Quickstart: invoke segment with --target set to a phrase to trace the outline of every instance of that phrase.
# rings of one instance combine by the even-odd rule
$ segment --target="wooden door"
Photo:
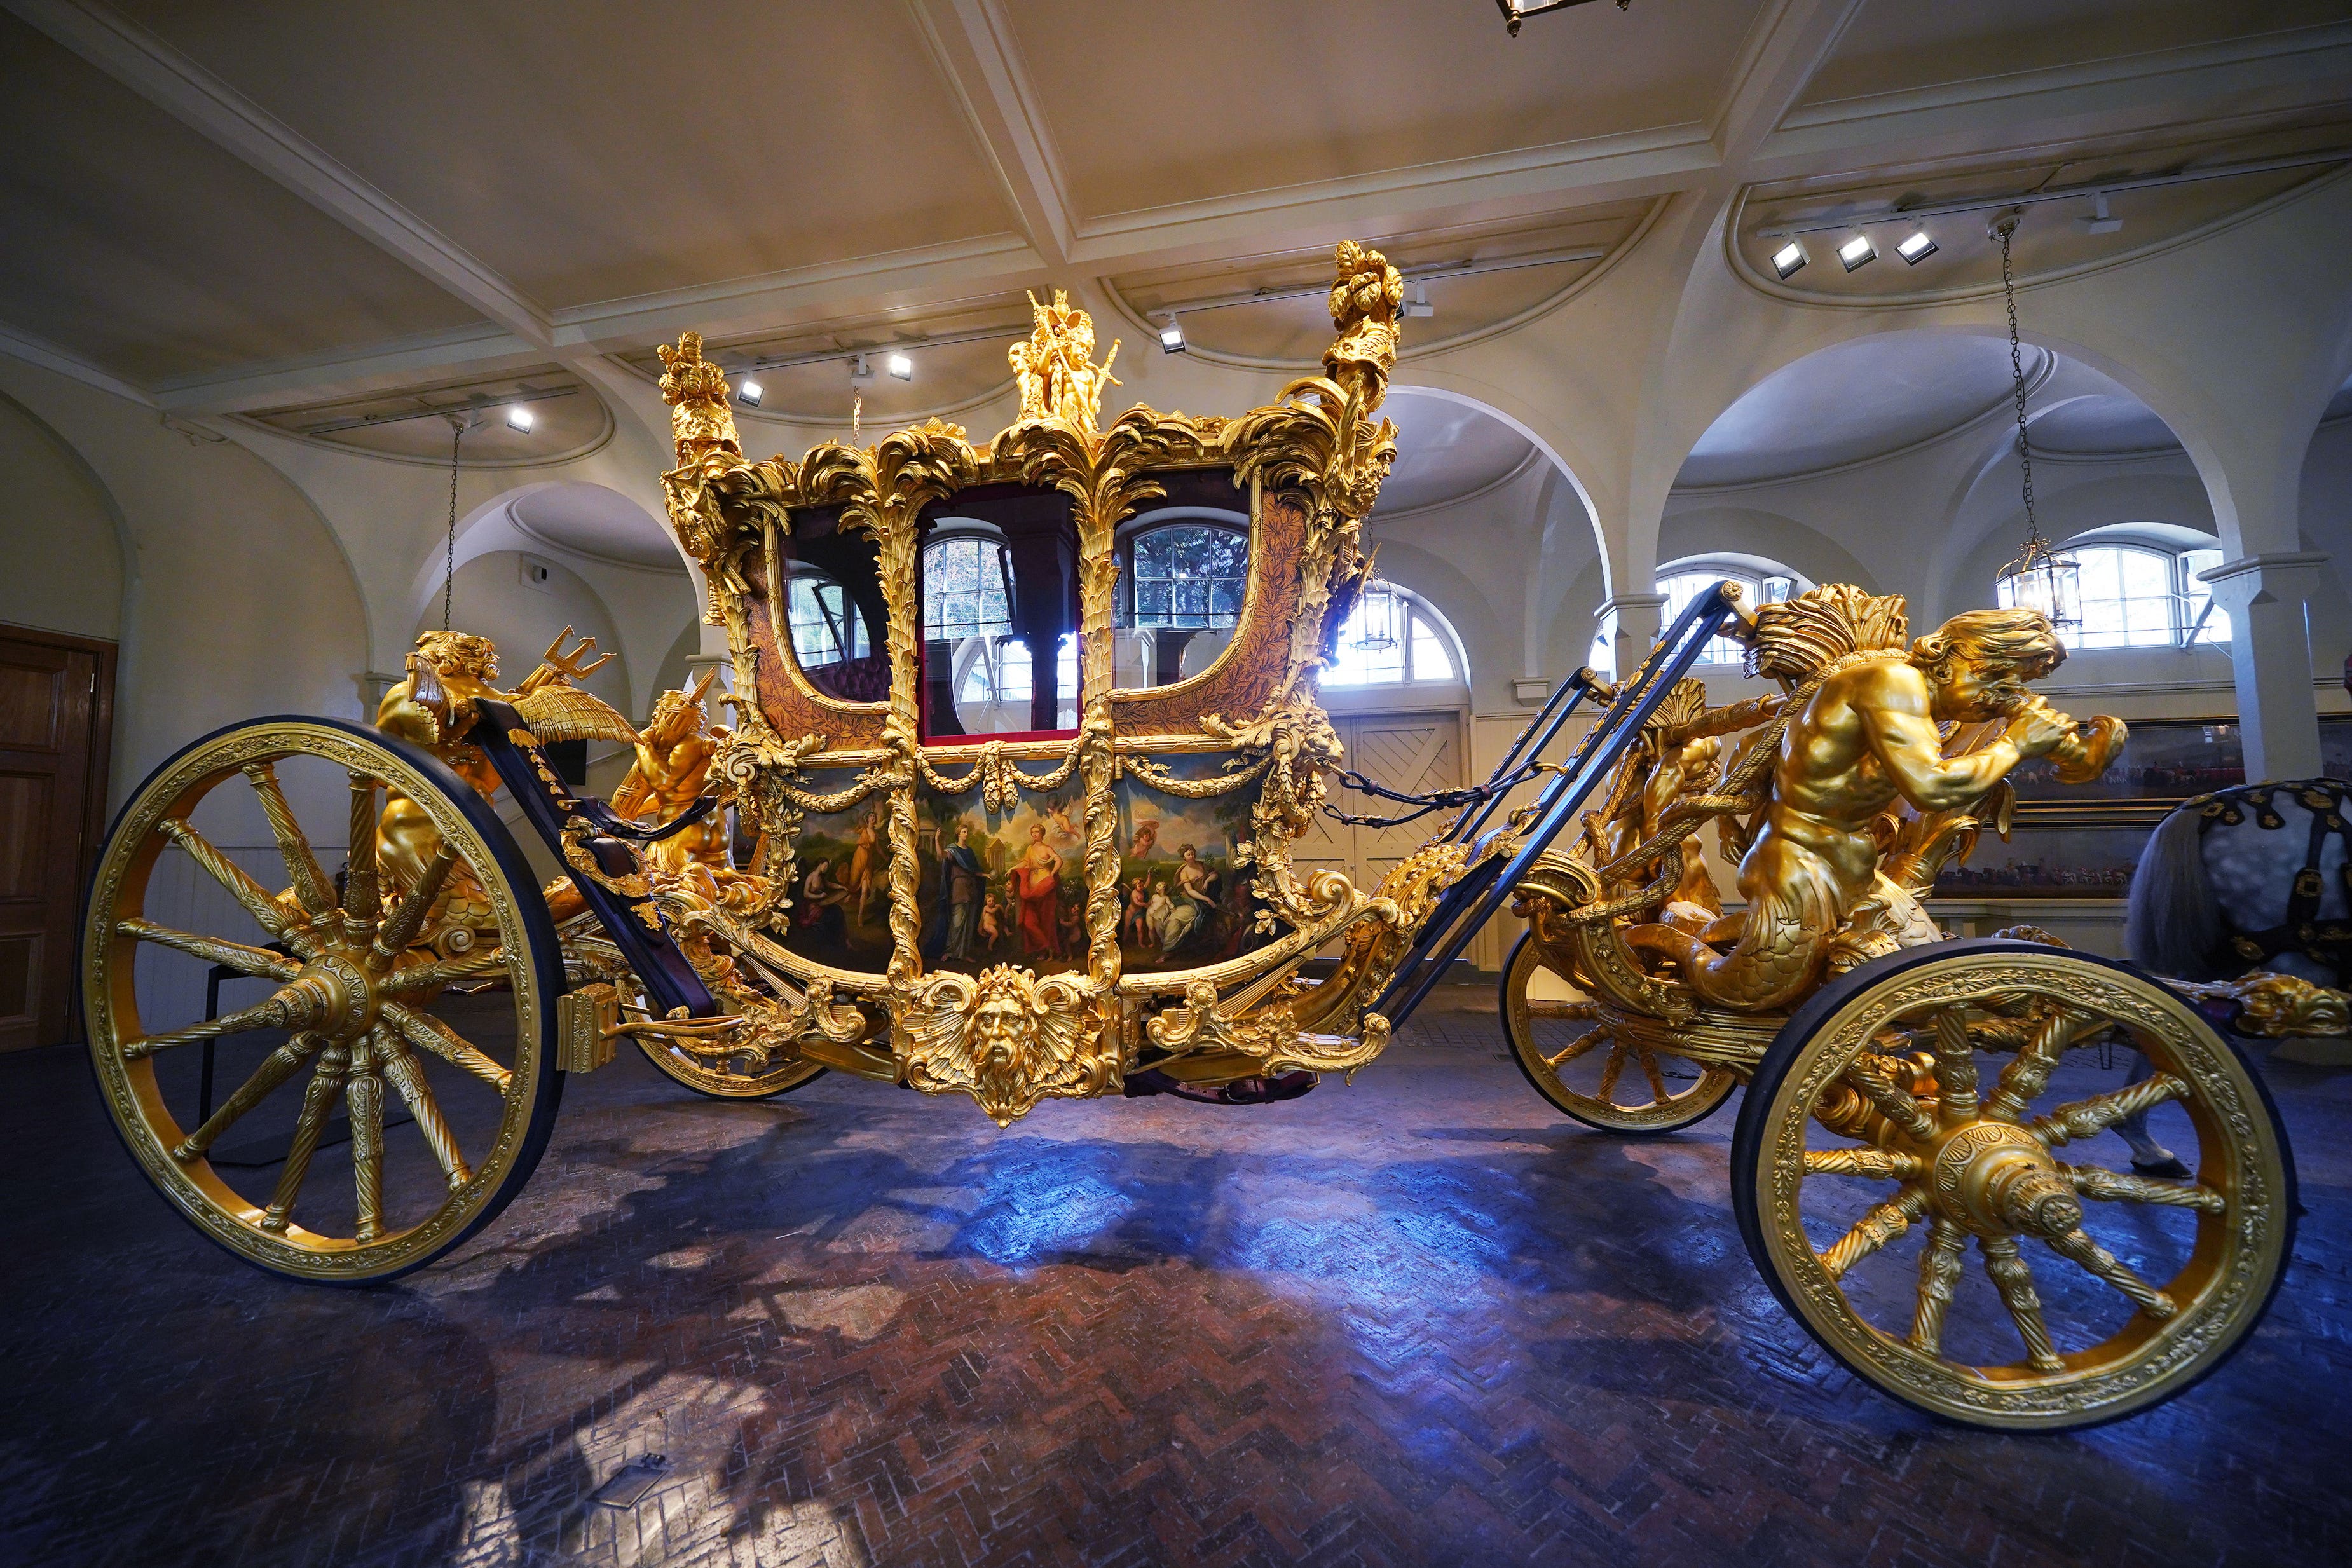
[[[0,1051],[58,1042],[78,1032],[74,977],[75,930],[83,886],[101,833],[115,650],[109,643],[0,625]]]
[[[1345,749],[1343,765],[1388,788],[1415,794],[1461,787],[1463,768],[1460,718],[1453,712],[1383,716],[1334,716],[1332,722]],[[1349,826],[1318,815],[1315,828],[1293,844],[1293,862],[1302,877],[1324,868],[1341,871],[1360,888],[1370,889],[1400,862],[1444,828],[1454,813],[1439,810],[1402,826],[1383,828]],[[1328,779],[1328,800],[1339,810],[1352,814],[1391,816],[1413,809],[1344,789],[1334,777]]]

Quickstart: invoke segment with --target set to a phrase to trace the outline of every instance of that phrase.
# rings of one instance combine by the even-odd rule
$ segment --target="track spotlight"
[[[520,433],[528,433],[534,427],[535,418],[528,407],[518,404],[508,408],[505,416],[506,424],[511,429]]]
[[[1875,259],[1877,255],[1874,246],[1866,235],[1857,234],[1853,238],[1839,247],[1838,255],[1846,271],[1850,273]]]
[[[886,360],[886,369],[890,376],[903,382],[911,382],[914,375],[914,365],[910,357],[903,353],[891,353]]]
[[[1429,318],[1434,315],[1434,307],[1428,298],[1425,282],[1416,282],[1413,286],[1412,295],[1403,307],[1403,314],[1408,318]]]
[[[746,377],[740,382],[739,388],[739,399],[748,406],[755,408],[759,406],[763,393],[763,387],[755,380]]]
[[[2087,234],[2103,235],[2118,232],[2123,225],[2123,220],[2110,214],[2105,191],[2095,192],[2094,213],[2076,221]]]
[[[874,378],[874,372],[867,356],[856,353],[851,360],[850,381],[854,388],[861,388],[871,383]]]
[[[1187,344],[1184,333],[1177,318],[1171,313],[1159,329],[1160,343],[1165,353],[1178,353],[1186,351]]]
[[[1785,280],[1806,266],[1809,258],[1801,244],[1792,239],[1772,256],[1772,264],[1779,277]]]
[[[1939,248],[1927,232],[1923,229],[1916,232],[1897,246],[1898,255],[1909,265],[1916,265]]]

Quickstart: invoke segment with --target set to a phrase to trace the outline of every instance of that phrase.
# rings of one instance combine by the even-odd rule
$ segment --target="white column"
[[[1620,679],[1637,669],[1654,645],[1662,627],[1662,611],[1668,601],[1664,595],[1654,593],[1620,593],[1604,601],[1596,614],[1602,634],[1609,640],[1614,658],[1614,671],[1610,673],[1612,680]]]
[[[2271,552],[2247,556],[2199,574],[2231,621],[2231,649],[2248,781],[2296,779],[2318,777],[2322,770],[2305,599],[2323,585],[2315,570],[2329,559],[2320,552]]]
[[[733,723],[732,715],[720,698],[734,689],[734,674],[724,626],[702,625],[699,629],[699,650],[687,658],[687,686],[689,690],[715,668],[719,678],[713,684],[703,706],[716,723]]]

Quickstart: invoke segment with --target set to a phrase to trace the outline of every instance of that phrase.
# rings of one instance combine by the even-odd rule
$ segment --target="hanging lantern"
[[[2036,532],[2030,533],[2019,556],[2003,568],[1998,577],[2000,601],[2008,606],[2035,610],[2043,615],[2054,628],[2070,629],[2081,625],[2080,570],[2078,561],[2059,553]]]
[[[2028,390],[2023,370],[2012,270],[2011,241],[2024,211],[2017,207],[1997,216],[1989,227],[1988,235],[2000,246],[2012,375],[2013,402],[2021,476],[2021,497],[2027,528],[2019,556],[2001,570],[1997,580],[2001,601],[2011,607],[2036,610],[2058,631],[2080,627],[2080,563],[2060,553],[2040,534],[2035,511],[2027,412]]]
[[[1376,652],[1395,648],[1402,640],[1403,608],[1395,591],[1384,581],[1375,580],[1367,585],[1356,614],[1357,633],[1350,643],[1357,651]]]

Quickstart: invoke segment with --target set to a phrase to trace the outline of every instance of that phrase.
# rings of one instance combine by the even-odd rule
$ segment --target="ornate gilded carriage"
[[[1938,865],[2004,820],[2002,774],[2029,752],[2096,772],[2121,730],[2053,716],[2022,684],[2055,661],[2046,622],[1906,640],[1900,602],[1836,587],[1754,610],[1726,582],[1696,601],[1622,685],[1580,671],[1526,728],[1484,787],[1430,802],[1454,819],[1373,888],[1291,862],[1341,757],[1316,679],[1371,569],[1359,539],[1396,446],[1378,412],[1397,350],[1398,274],[1353,244],[1339,246],[1325,370],[1239,419],[1098,411],[1117,350],[1097,364],[1090,322],[1056,294],[1012,352],[1021,413],[985,443],[945,423],[762,462],[743,455],[723,376],[691,333],[662,355],[678,458],[664,489],[732,652],[734,724],[710,724],[698,691],[666,695],[642,731],[583,690],[589,650],[556,647],[513,692],[481,639],[430,632],[369,728],[327,719],[267,718],[207,736],[160,768],[124,809],[100,861],[85,924],[85,1004],[99,1080],[133,1156],[198,1229],[263,1269],[329,1283],[377,1281],[432,1261],[488,1222],[530,1174],[568,1072],[596,1069],[627,1039],[680,1084],[724,1099],[786,1093],[829,1070],[972,1100],[1002,1127],[1049,1098],[1167,1092],[1230,1103],[1283,1100],[1366,1064],[1507,902],[1531,924],[1503,977],[1503,1028],[1529,1082],[1568,1115],[1620,1133],[1685,1127],[1748,1082],[1734,1147],[1734,1204],[1752,1254],[1783,1301],[1847,1365],[1902,1399],[1991,1426],[2063,1427],[2122,1414],[2178,1392],[2243,1340],[2281,1275],[2294,1225],[2293,1166],[2260,1084],[2214,1027],[2243,1006],[2280,1028],[2310,1027],[2326,995],[2178,994],[2120,966],[2040,941],[1948,943],[1919,906]],[[2190,1181],[2061,1162],[2053,1151],[2160,1111],[2183,1115],[2199,1158]],[[2088,1349],[2061,1350],[2019,1247],[2042,1243],[2103,1290]],[[2008,1362],[1948,1332],[1963,1252],[1973,1239],[2027,1359]],[[1717,709],[1687,673],[1717,635],[1745,641],[1780,695]],[[1914,1228],[1927,1239],[1904,1322],[1879,1325],[1853,1269]],[[635,761],[609,802],[564,779],[547,746],[585,736],[629,744]],[[2189,1233],[2110,1252],[2082,1228],[2084,1198],[2183,1218]],[[348,800],[345,866],[330,877],[297,818],[301,773]],[[259,1003],[170,1018],[173,963],[271,987]],[[1694,831],[1720,821],[1748,904],[1729,915],[1693,861]],[[234,936],[156,918],[190,880],[226,894]],[[501,787],[566,873],[541,885],[488,802]],[[2084,1051],[2123,1046],[2152,1074],[2105,1093],[2075,1082]],[[248,1034],[270,1049],[216,1109],[210,1088],[215,1045]],[[241,810],[263,821],[283,892],[221,843]],[[244,1117],[278,1113],[279,1155],[240,1164],[219,1143]],[[1816,1196],[1868,1179],[1895,1186],[1822,1233]],[[384,1135],[402,1109],[420,1130],[403,1166]],[[347,1135],[348,1187],[310,1179]],[[1590,707],[1602,709],[1563,758],[1557,743]]]

